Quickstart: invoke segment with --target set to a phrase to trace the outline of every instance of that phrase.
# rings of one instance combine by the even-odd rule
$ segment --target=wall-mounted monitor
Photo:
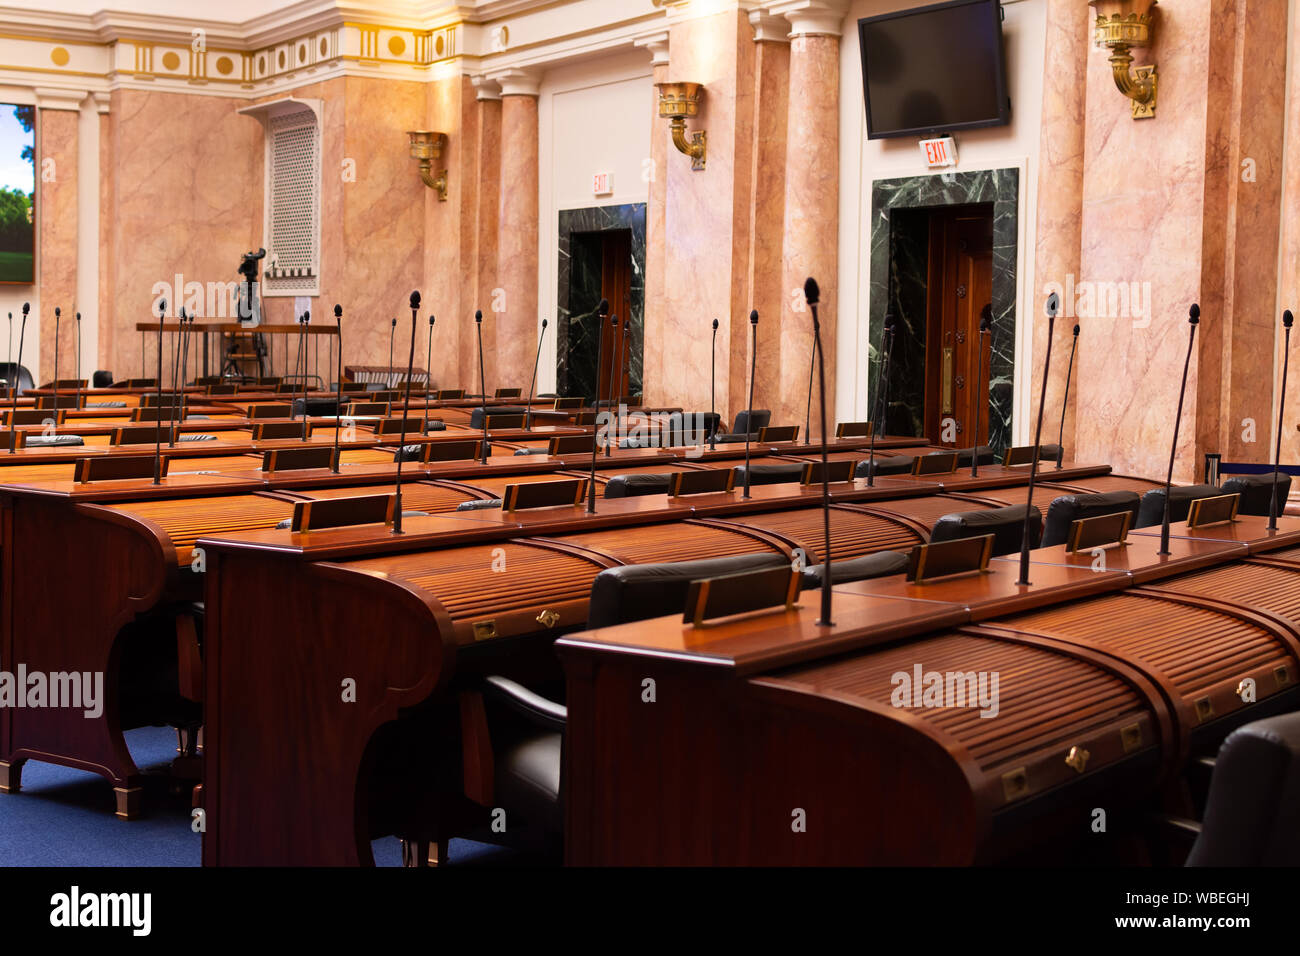
[[[858,23],[869,139],[915,136],[1008,124],[1010,120],[1010,103],[1007,91],[1002,32],[1002,12],[998,0],[959,0],[861,19]]]

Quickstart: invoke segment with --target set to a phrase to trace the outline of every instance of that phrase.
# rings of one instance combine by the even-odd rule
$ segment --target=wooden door
[[[616,330],[607,321],[602,330],[600,353],[602,366],[598,369],[598,398],[617,403],[620,397],[628,398],[628,367],[630,363],[632,342],[627,330],[631,307],[631,234],[629,230],[611,230],[601,234],[602,262],[602,297],[609,300],[611,315],[617,315],[619,322]]]
[[[983,336],[981,360],[979,326],[984,308],[991,304],[992,242],[993,227],[991,203],[940,210],[931,215],[927,288],[926,379],[926,436],[930,441],[951,447],[968,447],[975,443],[976,422],[980,444],[988,444],[989,368],[992,335]]]

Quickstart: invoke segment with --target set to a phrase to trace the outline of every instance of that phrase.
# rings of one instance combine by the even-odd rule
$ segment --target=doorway
[[[992,310],[993,209],[989,203],[932,210],[929,219],[929,250],[926,288],[925,435],[932,443],[950,447],[967,447],[976,441],[987,444],[989,436],[989,371],[991,359],[991,335],[979,335],[981,318]]]

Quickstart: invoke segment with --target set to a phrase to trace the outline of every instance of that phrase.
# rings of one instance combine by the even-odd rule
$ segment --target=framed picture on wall
[[[0,104],[0,283],[33,284],[35,274],[35,228],[34,205],[36,176],[35,171],[35,138],[34,129],[35,107],[31,105]]]

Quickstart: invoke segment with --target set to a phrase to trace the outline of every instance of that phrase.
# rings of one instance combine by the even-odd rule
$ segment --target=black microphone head
[[[1075,324],[1073,328],[1073,334],[1076,338],[1079,334],[1080,328],[1079,324]]]
[[[814,278],[808,277],[804,284],[804,291],[806,302],[810,305],[814,305],[819,303],[819,286]]]
[[[615,314],[610,317],[612,326],[617,328],[619,321],[617,314]]]
[[[165,315],[167,307],[166,299],[159,302],[160,317]],[[27,308],[26,303],[24,306],[24,314],[26,314]]]
[[[391,321],[391,327],[394,329],[397,323],[397,319],[394,317]]]
[[[481,310],[476,310],[475,315],[475,319],[476,323],[482,323],[483,314]]]
[[[186,316],[186,312],[184,306],[182,306],[179,311],[179,319],[183,321]],[[56,317],[58,310],[56,308]]]
[[[413,309],[418,309],[422,300],[418,290],[412,292],[409,298],[409,307]]]
[[[1293,325],[1294,320],[1292,312],[1289,310],[1285,310],[1283,314],[1283,324],[1285,328],[1290,329]]]
[[[82,313],[78,312],[75,314],[75,318],[78,323],[81,321],[81,314]]]
[[[61,318],[61,311],[60,307],[56,306],[54,310],[56,319]]]
[[[712,329],[716,332],[719,327],[719,320],[715,318],[712,322]]]
[[[548,320],[545,318],[543,318],[541,323],[543,331],[548,325]]]
[[[310,320],[310,311],[308,310],[303,313],[303,320],[304,324],[309,324]]]
[[[1190,306],[1189,313],[1189,324],[1196,325],[1199,323],[1200,311],[1199,304],[1194,303]]]
[[[24,302],[21,310],[24,317],[29,313],[30,306],[30,302]],[[165,308],[165,301],[163,305]]]
[[[340,320],[343,312],[341,304],[336,304],[333,311],[335,318]]]
[[[1052,292],[1047,298],[1045,305],[1045,314],[1054,318],[1059,312],[1060,308],[1060,298],[1057,292]]]
[[[430,314],[429,319],[429,324],[431,328],[435,323],[435,316],[432,314]]]
[[[759,315],[756,309],[751,311],[749,318],[750,324],[756,326],[759,319]]]
[[[884,318],[884,329],[886,333],[893,334],[895,327],[896,319],[893,313],[887,313]]]
[[[603,317],[609,314],[609,304],[607,299],[602,298],[597,308],[597,314]]]

